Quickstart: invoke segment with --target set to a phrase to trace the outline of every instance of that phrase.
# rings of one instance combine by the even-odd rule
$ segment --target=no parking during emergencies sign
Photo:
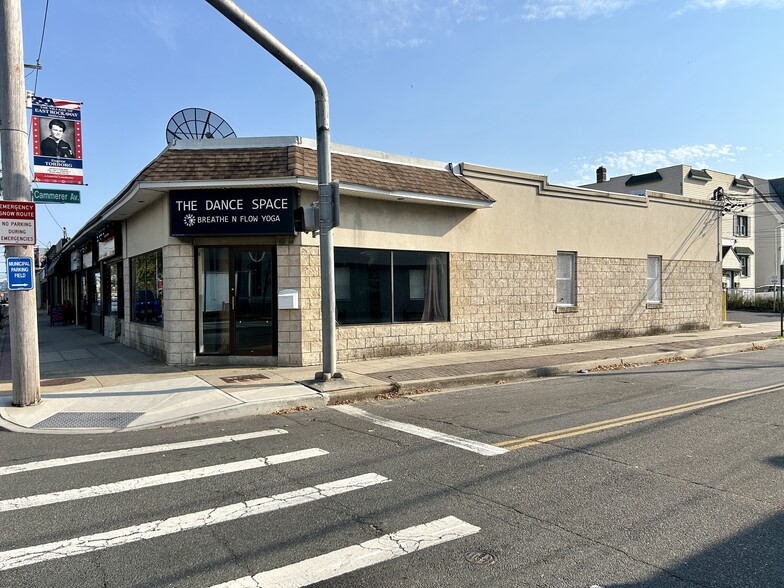
[[[35,245],[36,241],[35,204],[27,201],[11,201],[5,200],[0,202],[0,245]]]

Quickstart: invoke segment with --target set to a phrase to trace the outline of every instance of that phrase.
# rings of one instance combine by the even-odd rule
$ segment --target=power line
[[[46,0],[44,16],[43,20],[41,36],[38,53],[36,60],[36,66],[38,66],[35,70],[34,94],[36,93],[37,89],[38,77],[38,73],[40,70],[40,60],[42,52],[45,36],[48,13],[49,0]]]
[[[36,66],[34,70],[35,74],[34,86],[33,91],[33,95],[37,95],[38,75],[41,69],[40,64],[46,33],[46,28],[48,20],[48,14],[49,0],[46,0],[45,9],[43,19],[41,35],[38,52],[35,63]],[[44,205],[44,207],[57,226],[61,226],[60,222],[55,218],[48,205]],[[28,132],[28,136],[31,140],[32,135],[29,128]],[[33,169],[31,171],[31,177],[34,177]]]

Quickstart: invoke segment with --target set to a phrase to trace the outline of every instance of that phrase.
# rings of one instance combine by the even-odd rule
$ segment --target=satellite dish
[[[220,116],[208,110],[199,108],[186,108],[173,115],[167,124],[166,133],[167,144],[170,144],[179,139],[229,138],[237,136],[229,124]]]

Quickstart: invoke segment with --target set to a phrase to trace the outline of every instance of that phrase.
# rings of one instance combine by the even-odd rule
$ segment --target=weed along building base
[[[680,330],[717,328],[721,321],[721,274],[718,205],[710,201],[656,192],[640,196],[550,185],[544,176],[463,163],[449,164],[348,147],[332,146],[333,178],[341,183],[341,225],[333,230],[338,361],[455,351],[506,348]],[[245,364],[277,366],[318,366],[321,362],[321,293],[319,239],[294,231],[293,209],[317,201],[315,141],[296,137],[178,141],[168,146],[48,261],[43,292],[49,305],[70,303],[77,323],[174,365]]]

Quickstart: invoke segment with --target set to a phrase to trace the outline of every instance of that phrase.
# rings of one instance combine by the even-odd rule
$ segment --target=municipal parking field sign
[[[8,290],[31,290],[33,287],[33,260],[29,257],[9,257],[7,260]]]

